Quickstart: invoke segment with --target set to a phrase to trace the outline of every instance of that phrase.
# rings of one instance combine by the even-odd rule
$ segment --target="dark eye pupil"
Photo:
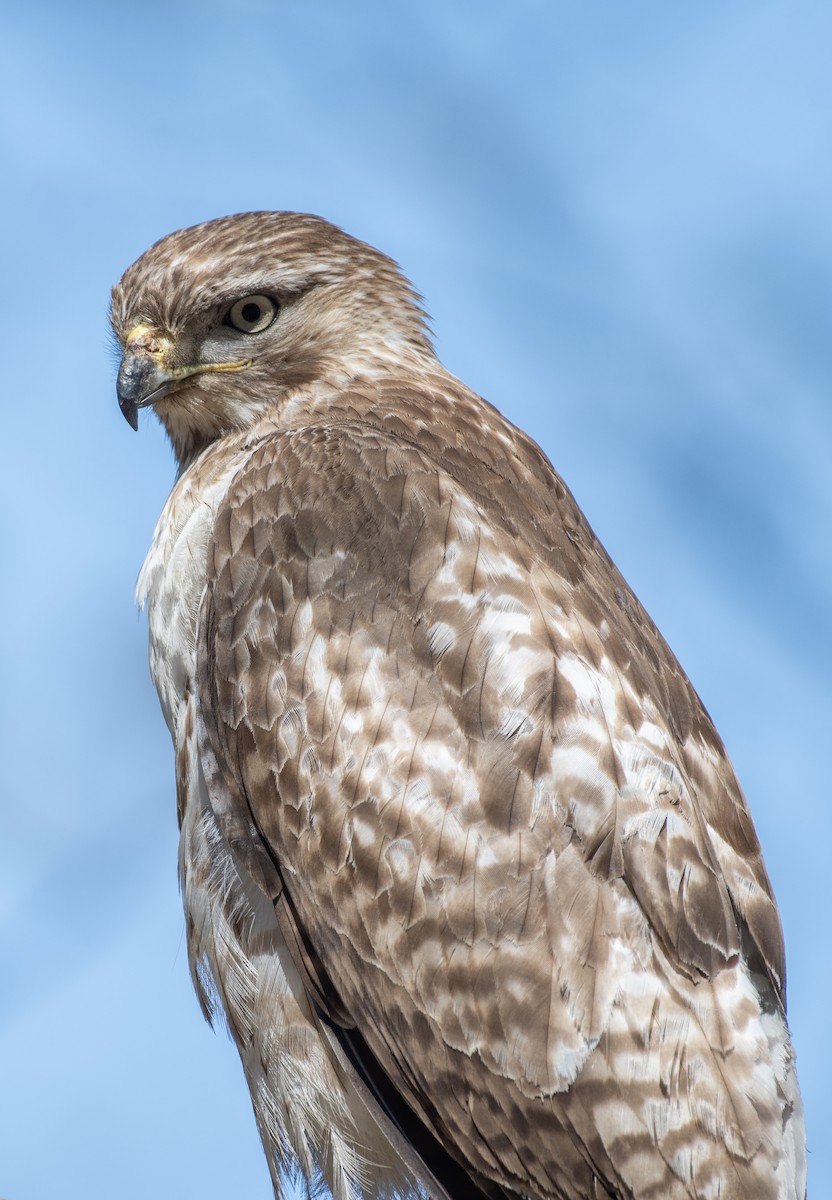
[[[241,314],[242,318],[246,323],[253,324],[257,322],[261,315],[261,309],[259,305],[250,301],[242,307]]]

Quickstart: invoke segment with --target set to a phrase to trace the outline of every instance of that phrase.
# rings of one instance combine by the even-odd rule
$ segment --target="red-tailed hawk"
[[[181,869],[191,969],[206,1014],[223,1010],[241,1056],[276,1188],[294,1163],[342,1200],[375,1197],[708,1200],[801,1200],[806,1185],[802,1113],[786,1019],[781,926],[750,815],[720,739],[690,683],[539,447],[436,361],[415,294],[391,260],[313,215],[252,213],[210,222],[163,238],[127,271],[113,292],[112,321],[124,352],[117,386],[123,413],[135,428],[139,408],[152,406],[169,433],[180,467],[138,584],[149,615],[151,669],[175,746]]]

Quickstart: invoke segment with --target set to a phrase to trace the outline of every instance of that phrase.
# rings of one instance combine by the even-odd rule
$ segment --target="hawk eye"
[[[278,306],[270,297],[260,294],[254,294],[242,298],[236,301],[229,310],[223,322],[244,333],[258,333],[266,329],[276,318],[278,311]]]

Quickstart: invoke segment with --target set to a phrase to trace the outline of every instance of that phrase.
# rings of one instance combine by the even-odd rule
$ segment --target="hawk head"
[[[278,405],[295,388],[321,380],[341,385],[371,375],[409,353],[433,355],[419,298],[392,260],[315,215],[257,211],[219,219],[178,231],[160,240],[127,270],[112,292],[111,322],[123,354],[117,384],[121,411],[135,430],[140,408],[152,406],[168,432],[181,465],[219,436],[249,426],[265,408]]]

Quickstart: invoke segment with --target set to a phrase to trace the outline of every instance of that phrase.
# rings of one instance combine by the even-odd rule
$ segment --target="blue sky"
[[[789,964],[789,1008],[808,1119],[811,1195],[832,1194],[829,919],[832,549],[832,337],[832,8],[825,2],[646,3],[464,0],[203,0],[123,5],[76,2],[17,6],[0,23],[0,119],[4,465],[0,480],[0,629],[2,780],[0,795],[0,1194],[7,1200],[271,1196],[240,1069],[228,1041],[204,1026],[189,985],[178,891],[171,751],[146,668],[146,626],[133,607],[133,584],[173,475],[172,455],[152,418],[134,435],[118,413],[106,318],[110,285],[153,240],[178,227],[235,210],[289,208],[318,212],[396,257],[426,298],[444,363],[538,438],[686,667],[723,735],[749,797],[784,920]]]

